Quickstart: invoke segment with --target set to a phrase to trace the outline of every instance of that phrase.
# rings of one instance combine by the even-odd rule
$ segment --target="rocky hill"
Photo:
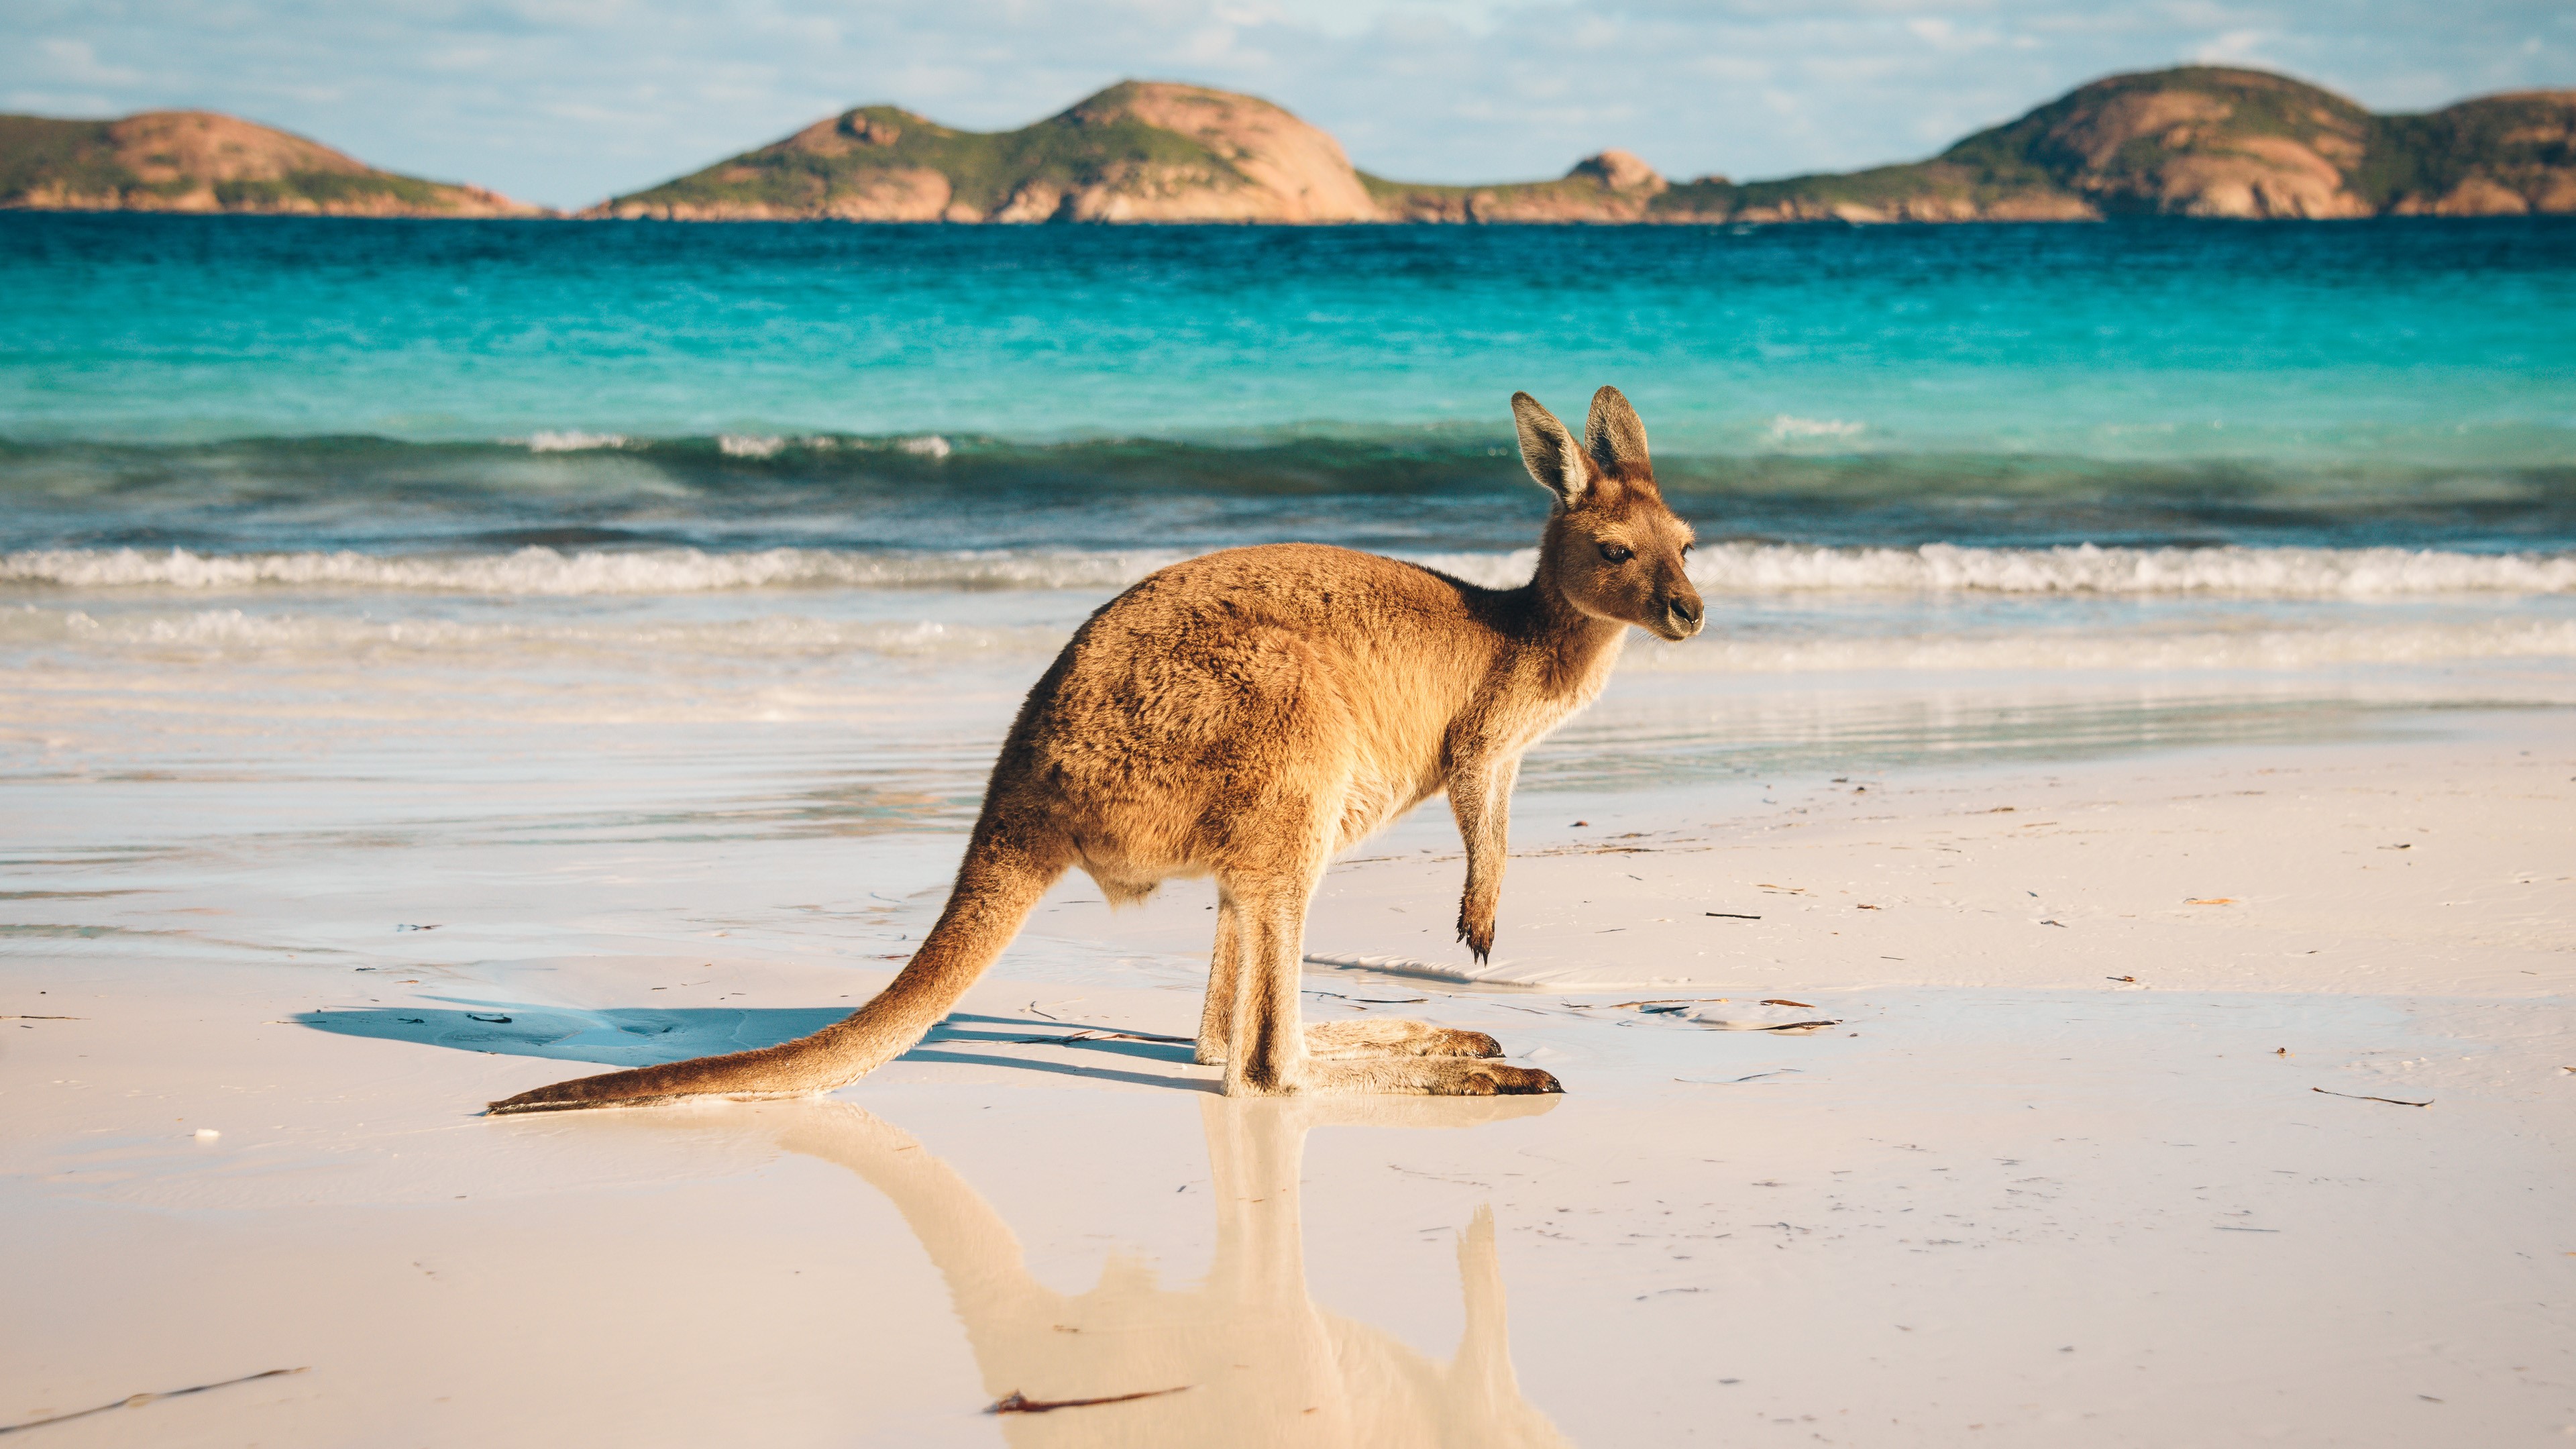
[[[378,170],[305,138],[218,113],[195,111],[146,112],[114,121],[63,120],[0,114],[0,207],[20,209],[291,213],[335,215],[477,217],[538,215],[540,210],[480,188],[434,182]]]
[[[785,139],[652,189],[603,203],[585,215],[693,220],[820,218],[878,221],[1347,222],[1377,220],[1377,208],[1335,139],[1280,108],[1252,97],[1185,85],[1131,81],[1112,87],[1057,115],[1012,132],[980,133],[955,130],[891,106],[863,107],[815,124]]]
[[[1844,174],[1805,176],[1738,186],[1715,179],[1669,189],[1654,200],[1651,220],[1913,221],[2079,219],[2145,214],[2248,218],[2336,218],[2391,214],[2485,215],[2576,211],[2576,91],[2531,92],[2470,100],[2427,115],[2376,115],[2332,92],[2265,71],[2190,67],[2097,80],[2004,126],[1968,137],[1929,161]]]

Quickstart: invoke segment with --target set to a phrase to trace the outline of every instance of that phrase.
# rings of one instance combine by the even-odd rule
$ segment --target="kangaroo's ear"
[[[1533,479],[1551,491],[1563,507],[1571,508],[1580,502],[1592,484],[1585,456],[1566,427],[1556,417],[1526,392],[1516,392],[1512,398],[1522,460]]]
[[[1615,387],[1604,386],[1595,393],[1587,420],[1586,447],[1605,471],[1624,476],[1649,475],[1651,471],[1645,428],[1632,406]]]

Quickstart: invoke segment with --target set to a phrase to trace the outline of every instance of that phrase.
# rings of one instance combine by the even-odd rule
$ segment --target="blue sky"
[[[1585,153],[1622,145],[1676,178],[1715,172],[1750,178],[1915,158],[2103,73],[2208,59],[2298,73],[2382,110],[2427,109],[2476,93],[2576,83],[2576,5],[2557,0],[2080,3],[2076,0],[1731,0],[1566,4],[1529,0],[1113,0],[883,0],[9,0],[0,9],[0,109],[85,117],[177,106],[222,109],[313,136],[383,167],[492,186],[531,201],[575,206],[693,169],[851,105],[890,100],[951,124],[986,130],[1024,124],[1128,75],[1185,80],[1264,94],[1337,134],[1363,168],[1410,180],[1474,181],[1554,175]]]

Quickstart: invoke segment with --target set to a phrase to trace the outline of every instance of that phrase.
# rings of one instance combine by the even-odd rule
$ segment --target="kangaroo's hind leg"
[[[1369,1019],[1308,1024],[1303,1030],[1310,1060],[1340,1060],[1377,1056],[1398,1056],[1492,1058],[1502,1055],[1500,1044],[1487,1033],[1438,1027],[1415,1020]],[[1245,973],[1237,908],[1230,894],[1220,889],[1208,987],[1194,1057],[1198,1065],[1224,1065],[1234,1026],[1234,1003]]]
[[[1194,1059],[1198,1065],[1222,1065],[1227,1059],[1232,1032],[1235,1003],[1243,971],[1239,940],[1236,906],[1230,894],[1221,887],[1217,892],[1216,925],[1209,977]]]
[[[1372,1055],[1336,1060],[1317,1060],[1300,1021],[1299,991],[1304,915],[1320,870],[1312,869],[1292,875],[1264,873],[1258,878],[1221,880],[1220,887],[1235,898],[1241,971],[1234,1007],[1225,1081],[1227,1095],[1260,1096],[1318,1093],[1394,1093],[1428,1095],[1486,1095],[1560,1092],[1557,1081],[1544,1071],[1454,1055]],[[1386,1027],[1396,1024],[1363,1022],[1353,1026]]]

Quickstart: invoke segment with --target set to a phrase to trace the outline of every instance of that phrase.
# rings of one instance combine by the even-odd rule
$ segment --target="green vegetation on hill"
[[[1005,209],[1015,197],[1069,194],[1148,170],[1172,182],[1224,188],[1247,184],[1242,172],[1199,140],[1138,118],[1126,108],[1137,87],[1131,82],[1109,89],[1068,111],[1017,130],[985,133],[956,130],[890,105],[859,107],[788,138],[639,193],[615,198],[601,210],[710,215],[755,214],[831,214],[839,205],[876,205],[902,173],[935,172],[947,178],[949,193],[942,204],[981,216]]]
[[[319,171],[297,171],[280,178],[215,182],[214,193],[224,210],[301,210],[295,203],[302,202],[324,211],[365,208],[382,203],[425,210],[438,208],[447,188],[416,178],[383,173],[360,175]]]
[[[84,195],[121,195],[138,191],[170,196],[185,187],[164,183],[157,187],[143,181],[118,160],[107,121],[62,120],[24,115],[0,115],[0,205],[24,205],[26,197],[50,185]]]

